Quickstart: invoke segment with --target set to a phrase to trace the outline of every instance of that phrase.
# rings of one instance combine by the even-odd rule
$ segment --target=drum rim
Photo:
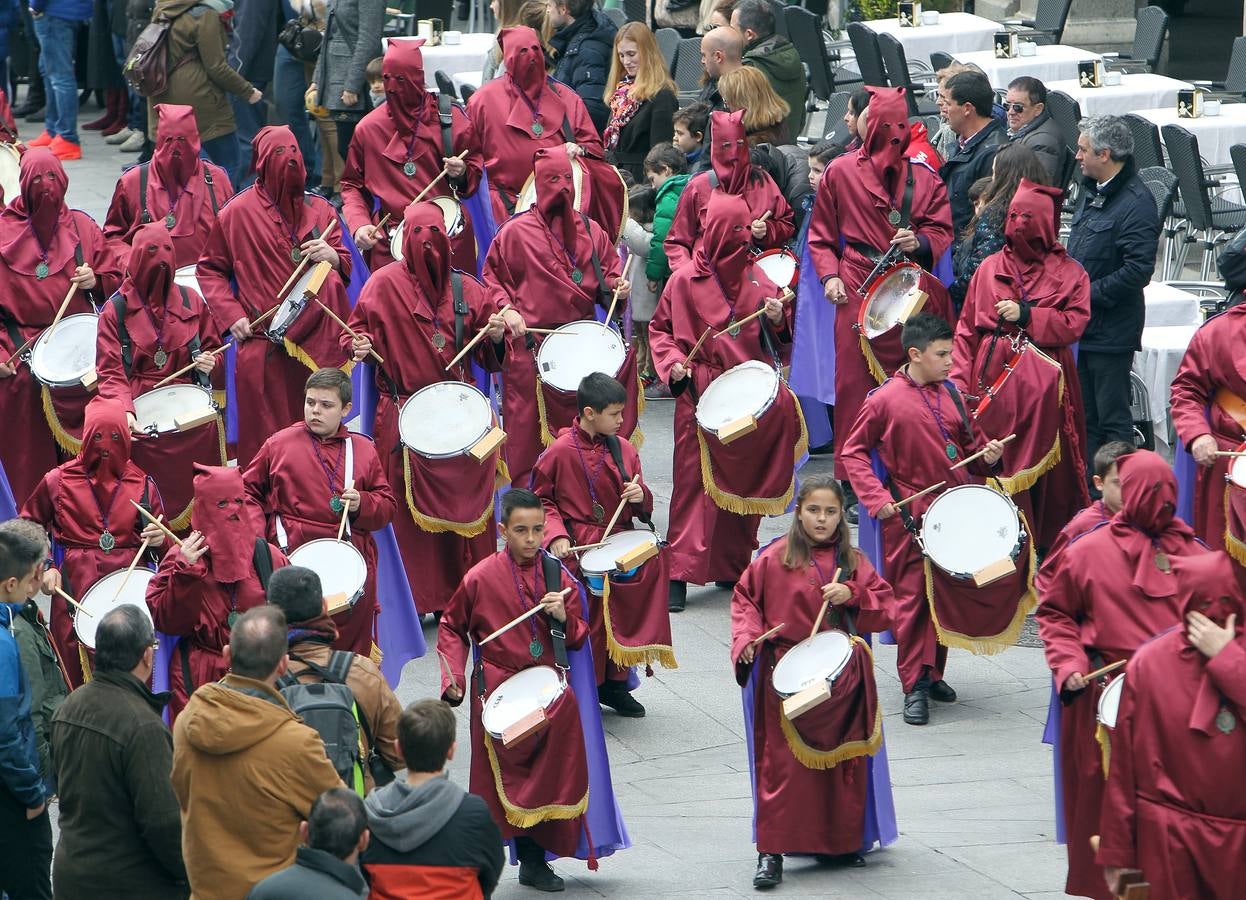
[[[1015,560],[1018,553],[1024,542],[1026,535],[1024,524],[1021,519],[1020,510],[1010,497],[987,485],[970,483],[955,486],[939,493],[930,504],[922,516],[922,523],[918,531],[919,535],[923,535],[925,527],[926,519],[930,512],[942,498],[967,488],[979,491],[986,491],[1006,501],[1012,510],[1017,527],[1017,538],[1009,554],[1009,558]],[[928,544],[923,536],[922,541],[923,554],[934,565],[947,574],[959,578],[971,578],[973,573],[952,570],[939,563],[929,551]]]
[[[127,569],[118,569],[99,578],[84,592],[79,600],[80,605],[89,609],[89,605],[93,592],[108,581],[119,576],[128,577],[127,587],[131,586],[129,582],[136,578],[146,578],[148,585],[156,574],[153,570],[142,567],[137,567],[127,576]],[[94,633],[89,643],[79,631],[78,620],[87,618],[81,610],[75,609],[73,617],[73,629],[75,637],[85,646],[93,650],[95,646]],[[135,606],[144,611],[148,619],[154,623],[154,619],[146,602],[141,601],[127,601],[129,605]],[[96,629],[99,623],[95,620],[101,617],[94,610],[90,610]],[[125,601],[117,605],[126,605]],[[145,597],[146,584],[143,589]],[[114,594],[116,589],[112,588]]]
[[[448,459],[462,456],[494,428],[493,410],[488,398],[478,388],[466,382],[452,381],[441,381],[427,385],[413,393],[399,407],[397,423],[399,442],[406,449],[426,459]],[[438,389],[442,389],[446,384],[467,389],[469,395],[475,394],[488,412],[487,421],[482,431],[466,446],[452,453],[442,454],[429,454],[410,445],[404,437],[402,426],[404,412],[414,399],[424,393]]]
[[[769,373],[773,378],[774,388],[768,400],[758,411],[751,413],[755,418],[759,418],[767,412],[776,402],[782,381],[778,372],[772,367],[763,362],[756,360],[747,360],[727,370],[712,380],[698,400],[694,410],[694,414],[698,427],[707,432],[717,435],[717,429],[709,426],[703,421],[700,412],[702,402],[710,396],[715,383],[726,376],[738,370],[763,370]]]
[[[900,260],[893,263],[880,273],[862,298],[857,319],[858,326],[868,339],[880,337],[903,323],[897,322],[880,331],[872,331],[866,326],[867,312],[875,294],[884,282],[894,273],[901,270],[917,269],[919,280],[924,270],[922,266],[911,260]]]
[[[753,258],[754,265],[759,265],[761,260],[777,256],[789,257],[792,261],[793,271],[792,280],[789,281],[787,286],[790,286],[798,277],[800,269],[800,259],[796,254],[785,248],[780,247],[766,250],[759,253]],[[777,286],[782,287],[785,285],[778,285]]]
[[[771,675],[771,685],[774,690],[784,696],[791,696],[808,686],[808,684],[802,686],[791,692],[785,692],[774,684],[775,676],[780,672],[783,662],[791,655],[792,651],[801,646],[814,646],[812,642],[819,639],[823,635],[842,635],[847,643],[848,651],[843,660],[834,671],[826,676],[827,680],[833,681],[840,676],[851,660],[853,648],[852,636],[841,629],[826,629],[797,643],[787,650],[782,658],[776,662]]]
[[[361,575],[350,599],[352,603],[361,597],[366,586],[368,573],[367,562],[363,555],[351,541],[343,539],[339,541],[335,538],[318,538],[303,543],[289,551],[287,557],[292,565],[302,565],[315,571],[320,575],[319,569],[314,566],[307,565],[307,561],[296,562],[296,555],[305,549],[317,545],[323,545],[316,550],[321,550],[326,543],[336,545],[334,550],[344,552],[349,549],[345,556],[350,557],[352,553],[359,566],[359,571],[356,575]],[[335,573],[342,560],[334,560]]]
[[[199,385],[184,382],[165,385],[161,387],[152,389],[133,397],[134,413],[139,429],[145,431],[156,426],[154,422],[144,424],[144,417],[140,412],[140,405],[143,399],[155,394],[174,393],[187,393],[186,388],[199,392],[207,403],[207,407],[187,407],[188,411],[196,411],[209,408],[217,412],[212,391]],[[167,429],[156,429],[158,434],[166,434],[173,433],[178,430],[175,425]]]
[[[550,700],[550,706],[567,691],[568,683],[566,678],[556,667],[542,664],[528,666],[509,676],[491,690],[483,699],[481,710],[481,724],[487,733],[496,739],[500,739],[503,735],[490,729],[487,722],[487,715],[494,697],[510,681],[535,670],[547,670],[552,673],[558,686],[558,690]],[[549,709],[547,705],[542,709]]]
[[[540,343],[534,356],[537,378],[539,383],[561,393],[574,394],[576,389],[559,387],[542,377],[542,355],[552,339],[559,337],[563,338],[580,336],[585,325],[594,326],[602,333],[618,339],[622,349],[618,368],[612,373],[605,373],[616,379],[626,364],[628,350],[627,343],[622,334],[605,324],[593,319],[579,319],[558,327]]]
[[[610,546],[597,547],[585,552],[580,559],[580,568],[586,577],[591,576],[598,577],[618,571],[618,567],[615,563],[620,552],[630,551],[646,542],[641,541],[634,544],[623,546],[617,551],[613,551]],[[627,529],[617,532],[603,539],[608,544],[613,538],[617,538],[623,535],[638,535],[652,539],[652,545],[658,546],[660,542],[655,532],[642,528],[637,529]],[[612,567],[606,570],[590,569],[588,565],[589,558],[595,553],[602,553],[610,551],[616,554],[608,559]],[[623,545],[623,541],[617,542]]]
[[[51,331],[50,327],[44,329],[31,347],[30,354],[30,367],[32,375],[41,383],[53,387],[64,387],[71,386],[79,382],[95,368],[95,359],[80,375],[62,380],[51,380],[40,376],[36,366],[36,362],[40,348],[47,348],[46,337]],[[98,336],[98,329],[99,315],[95,313],[77,313],[70,315],[64,316],[57,325],[58,329],[72,321],[90,318],[95,322],[95,331]]]
[[[1106,728],[1115,728],[1115,721],[1110,726],[1104,719],[1103,712],[1105,703],[1109,697],[1116,696],[1118,715],[1120,699],[1119,695],[1123,688],[1123,681],[1127,673],[1122,673],[1109,681],[1103,689],[1096,705],[1096,720]]]

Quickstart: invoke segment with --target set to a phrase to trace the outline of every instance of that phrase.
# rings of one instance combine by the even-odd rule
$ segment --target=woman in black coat
[[[666,69],[665,62],[652,32],[643,23],[629,22],[616,32],[611,69],[604,98],[611,114],[603,136],[608,161],[620,169],[630,172],[637,183],[644,183],[643,160],[653,146],[671,141],[673,137],[672,118],[677,108],[676,87]]]

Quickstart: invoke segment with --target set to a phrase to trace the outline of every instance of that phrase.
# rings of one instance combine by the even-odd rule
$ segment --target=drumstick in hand
[[[153,386],[152,390],[157,389],[186,374],[192,370],[196,366],[198,359],[205,355],[213,356],[218,352],[222,352],[226,349],[228,344],[216,350],[209,350],[203,351],[189,364],[167,376]]]
[[[79,612],[89,617],[94,617],[93,614],[86,609],[62,589],[58,587],[54,589],[56,594],[64,599],[72,605]]]
[[[907,504],[946,485],[947,481],[941,481],[905,498],[892,503],[897,509],[901,508]]]
[[[3,364],[6,367],[13,364],[20,356],[28,351],[38,339],[38,335],[29,339],[15,351],[11,357]]]
[[[610,533],[628,502],[625,500],[620,500],[619,504],[605,528],[603,535],[608,537]],[[630,485],[638,483],[639,477],[637,473],[628,484]]]
[[[480,328],[476,334],[445,367],[445,371],[450,371],[484,336],[491,325],[487,324]],[[499,311],[500,315],[511,309],[512,305],[508,303]]]
[[[1116,671],[1126,665],[1127,660],[1118,660],[1120,661],[1108,664],[1085,675],[1084,679],[1088,682]]]
[[[151,523],[157,525],[168,538],[180,548],[183,546],[183,542],[161,521],[161,517],[154,517],[148,510],[132,499],[129,502]]]
[[[444,166],[441,171],[411,202],[414,203],[418,202],[448,173],[448,167]],[[469,151],[465,149],[463,152],[451,158],[460,161]]]
[[[987,451],[986,447],[950,467],[950,470],[955,470],[963,467],[983,456]],[[1000,444],[1005,444],[1011,441],[1017,437],[1017,433],[1012,433],[1005,437],[998,440]]]
[[[354,330],[348,325],[331,309],[318,298],[320,297],[313,297],[315,301],[329,317],[354,339],[360,338],[359,333]],[[384,359],[377,354],[374,350],[370,350],[369,355],[375,358],[379,364],[384,364]]]
[[[613,319],[622,284],[626,279],[629,269],[634,270],[636,257],[634,256],[625,268],[614,288],[611,302],[605,320],[607,327]]]
[[[539,613],[544,611],[545,607],[539,603],[532,608],[495,631],[478,643],[478,646],[482,646],[492,641],[507,631]],[[564,599],[574,588],[568,587],[559,592]]]
[[[350,510],[350,503],[343,498],[343,502],[344,506],[342,515],[337,534],[337,540],[342,541]],[[354,484],[353,479],[349,479],[344,484],[343,492],[352,489]]]
[[[287,292],[300,276],[310,262],[310,255],[303,254],[294,272],[287,280],[277,294],[278,300],[277,305],[264,314],[258,319],[250,323],[252,327],[275,312],[281,305]],[[327,241],[329,237],[338,224],[338,219],[336,214],[320,236],[320,239]]]
[[[811,638],[819,632],[825,615],[830,603],[829,599],[824,599],[819,612],[816,618],[812,629],[810,633]],[[842,573],[842,567],[837,567],[831,580],[831,584],[837,583]]]
[[[144,538],[140,547],[134,556],[113,598],[114,603],[124,589],[137,564],[150,545],[151,542],[149,538]],[[162,514],[158,519],[164,518]]]
[[[765,314],[766,310],[764,303],[761,308],[742,319],[730,325],[726,328],[718,332],[714,335],[715,339],[727,334],[731,331],[740,327]],[[785,288],[781,297],[772,299],[777,299],[782,302],[786,302],[794,296],[790,289]]]
[[[755,649],[760,646],[763,642],[777,633],[784,627],[786,623],[780,623],[762,634],[750,642],[750,646]]]
[[[1246,451],[1215,451],[1212,455],[1216,457],[1239,457],[1246,456]]]
[[[61,320],[79,286],[75,281],[70,287],[55,315],[53,320],[48,329],[48,334],[51,335]]]
[[[685,369],[689,367],[693,358],[709,336],[712,330],[712,326],[708,326],[693,346],[687,355],[683,363]]]
[[[583,545],[572,546],[568,548],[568,552],[577,552],[589,550],[604,546],[609,542],[603,541],[595,543]]]

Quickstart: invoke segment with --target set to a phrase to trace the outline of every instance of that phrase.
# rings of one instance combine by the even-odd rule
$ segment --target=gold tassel
[[[864,357],[871,375],[880,386],[886,380],[887,376],[873,351],[869,340],[863,331],[859,331],[859,343]]]
[[[430,533],[439,533],[452,532],[466,538],[472,538],[483,533],[494,512],[493,496],[491,494],[484,510],[479,518],[472,522],[455,522],[424,515],[416,507],[412,492],[411,469],[409,455],[411,451],[404,446],[402,450],[405,492],[409,510],[416,524],[423,530]]]
[[[57,445],[69,454],[76,455],[81,451],[81,440],[75,438],[65,430],[56,413],[48,385],[41,385],[41,392],[43,409],[47,423]]]
[[[830,750],[820,750],[807,744],[780,707],[779,716],[781,728],[790,750],[799,763],[809,769],[822,770],[833,768],[840,763],[858,757],[876,755],[882,743],[882,711],[880,706],[876,711],[873,730],[869,738],[865,740],[846,742]],[[851,640],[864,646],[869,657],[866,677],[873,677],[873,656],[868,644],[860,638],[854,636]]]
[[[584,814],[588,804],[589,792],[587,788],[582,799],[573,806],[561,805],[548,805],[531,809],[516,806],[509,798],[504,788],[492,736],[486,731],[482,733],[499,800],[507,820],[512,825],[518,828],[530,828],[545,821],[575,819]]]
[[[310,357],[301,347],[288,339],[283,338],[283,345],[286,352],[289,357],[302,364],[313,372],[318,371],[319,367],[315,360]]]
[[[799,399],[797,397],[785,383],[784,387],[791,395],[794,406],[798,419],[800,430],[799,436],[794,451],[794,463],[799,463],[802,457],[807,453],[809,444],[807,425]]]
[[[644,393],[644,387],[643,380],[640,375],[639,370],[637,370],[636,379],[638,388],[637,391],[637,402],[636,425],[629,439],[637,451],[643,446],[645,438],[644,434],[640,427],[640,420],[646,407],[646,399]]]
[[[1109,771],[1111,748],[1110,731],[1100,722],[1096,722],[1095,738],[1100,747],[1103,775],[1106,782]]]
[[[511,483],[512,478],[503,453],[499,452],[497,456],[495,483],[496,488],[500,488]]]
[[[995,478],[1009,496],[1033,487],[1042,476],[1058,465],[1062,458],[1061,441],[1062,431],[1058,428],[1054,443],[1046,455],[1033,466],[1007,478]],[[1058,408],[1063,407],[1065,392],[1065,381],[1063,370],[1059,365],[1032,345],[1031,349],[1060,370],[1058,382],[1057,402]]]
[[[369,655],[369,657],[373,663],[379,667],[382,663],[384,654],[374,640],[371,644],[371,649]]]
[[[715,483],[707,445],[702,430],[698,424],[697,435],[700,452],[701,471],[703,486],[707,494],[720,509],[740,515],[753,515],[776,516],[782,514],[792,499],[794,492],[794,476],[784,494],[777,498],[758,498],[744,497],[726,492]]]
[[[84,684],[91,681],[93,677],[91,666],[88,654],[84,645],[79,642],[78,649]]]
[[[1230,523],[1230,485],[1226,482],[1224,497],[1225,525],[1224,540],[1226,551],[1239,565],[1246,566],[1246,542],[1244,542],[1231,532]]]
[[[545,400],[543,393],[543,383],[538,375],[535,380],[536,401],[541,442],[543,446],[547,447],[553,444],[555,437],[550,431]]]
[[[609,574],[604,577],[602,604],[607,650],[610,660],[622,668],[641,665],[659,665],[667,669],[677,669],[678,665],[672,647],[668,645],[654,644],[637,647],[625,647],[617,642],[613,628],[610,611],[610,598],[611,586]]]
[[[223,410],[227,408],[227,393],[223,390],[218,391],[214,390],[212,393],[213,402],[217,405],[218,409]]]

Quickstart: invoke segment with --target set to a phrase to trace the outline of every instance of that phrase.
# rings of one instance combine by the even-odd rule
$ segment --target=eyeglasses
[[[1021,103],[1013,103],[1004,105],[1006,110],[1016,114],[1020,114],[1026,111],[1028,105]]]

